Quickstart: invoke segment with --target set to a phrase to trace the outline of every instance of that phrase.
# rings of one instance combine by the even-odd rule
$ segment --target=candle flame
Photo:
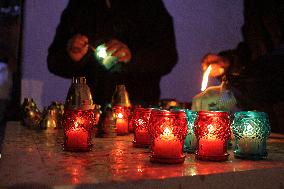
[[[166,136],[166,137],[171,135],[172,133],[172,132],[167,126],[163,132],[163,135]]]
[[[161,135],[161,139],[169,141],[169,140],[173,140],[174,138],[174,133],[173,135],[172,130],[167,127],[166,127]]]
[[[204,71],[203,77],[201,89],[201,91],[203,91],[207,88],[208,80],[209,75],[212,69],[211,65],[209,65],[205,72]]]
[[[213,125],[209,124],[207,127],[208,131],[208,137],[207,135],[208,139],[216,139],[216,135],[214,133],[216,129],[215,129]]]
[[[122,113],[118,113],[117,116],[117,118],[121,118],[119,119],[123,118],[123,114]]]
[[[254,128],[250,123],[246,123],[245,125],[245,129],[243,131],[244,137],[253,137],[257,135],[257,134]]]
[[[78,126],[84,124],[84,120],[80,117],[77,117],[75,123],[74,121],[75,128],[76,128],[80,127]]]

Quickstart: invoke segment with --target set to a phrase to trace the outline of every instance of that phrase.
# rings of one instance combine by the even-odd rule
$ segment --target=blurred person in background
[[[160,96],[160,83],[161,77],[169,73],[175,65],[177,61],[177,55],[172,17],[170,16],[161,0],[86,0],[82,1],[76,0],[70,0],[68,6],[63,12],[53,41],[49,48],[47,61],[49,70],[56,75],[67,78],[71,78],[75,76],[85,76],[93,94],[93,98],[94,102],[103,106],[111,102],[111,98],[117,84],[124,84],[133,104],[141,103],[146,104],[157,104]],[[108,53],[117,58],[118,62],[112,67],[108,69],[98,62],[95,56],[97,46],[102,43],[105,44]]]
[[[284,127],[279,123],[283,123],[284,85],[284,1],[278,0],[244,0],[244,23],[242,30],[244,40],[234,49],[221,52],[217,54],[207,54],[202,61],[202,69],[206,70],[210,64],[212,68],[210,76],[222,79],[224,85],[208,87],[205,91],[195,96],[193,102],[195,109],[200,110],[200,104],[208,104],[212,103],[212,99],[218,103],[222,97],[224,89],[228,89],[231,93],[227,100],[236,104],[238,109],[247,110],[253,110],[264,111],[268,113],[271,119],[272,125],[272,131],[280,132],[284,132]],[[231,103],[228,103],[228,107],[224,107],[225,110],[231,110],[235,108]]]

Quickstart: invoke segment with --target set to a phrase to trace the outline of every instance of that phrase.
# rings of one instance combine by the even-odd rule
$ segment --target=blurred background
[[[17,107],[22,102],[24,97],[32,97],[35,101],[40,109],[54,101],[64,102],[67,92],[70,85],[70,81],[59,77],[48,72],[46,59],[48,47],[53,39],[62,11],[66,6],[69,0],[26,0],[0,0],[0,11],[1,9],[0,25],[0,93],[1,107],[8,106],[8,115],[11,117],[16,117],[18,112]],[[242,40],[241,31],[241,27],[243,23],[243,1],[223,0],[163,0],[174,21],[176,40],[179,57],[178,63],[170,74],[166,75],[161,82],[162,98],[172,98],[182,102],[190,102],[193,96],[200,92],[202,76],[200,62],[203,56],[208,52],[217,53],[223,50],[234,48]],[[7,99],[11,99],[11,103],[5,104]],[[211,80],[209,85],[213,85],[214,81]]]

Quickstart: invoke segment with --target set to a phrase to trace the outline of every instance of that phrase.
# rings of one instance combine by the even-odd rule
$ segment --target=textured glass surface
[[[114,115],[116,120],[116,131],[117,135],[123,135],[128,134],[129,130],[128,129],[128,121],[130,114],[131,113],[129,108],[124,106],[114,106],[113,111],[114,111]]]
[[[187,122],[186,115],[184,111],[180,111],[154,110],[151,114],[149,124],[149,129],[151,137],[151,153],[150,160],[154,162],[167,163],[180,163],[184,162],[184,157],[183,150],[184,140],[187,134]]]
[[[64,113],[63,117],[64,139],[64,148],[65,150],[76,151],[86,151],[90,150],[92,143],[91,144],[92,135],[92,131],[96,122],[94,112],[93,110],[66,110]]]
[[[197,117],[195,123],[195,134],[198,139],[203,138],[207,138],[212,137],[220,139],[224,141],[229,139],[231,134],[231,130],[230,129],[231,123],[230,119],[229,114],[228,112],[216,111],[200,111],[202,112],[198,112]]]
[[[150,145],[150,136],[148,127],[149,125],[149,121],[152,109],[150,108],[136,108],[135,110],[135,114],[133,115],[132,124],[134,131],[134,141],[133,141],[136,146],[143,145],[147,146]]]
[[[171,128],[172,134],[177,137],[180,141],[184,141],[185,138],[187,134],[187,123],[186,114],[182,111],[177,112],[173,112],[165,110],[155,110],[150,117],[149,126],[150,131],[150,135],[154,138],[158,137],[159,136],[164,132],[165,128]]]
[[[197,115],[197,112],[192,111],[187,109],[185,109],[186,117],[187,117],[188,129],[187,135],[184,144],[184,151],[187,152],[194,152],[196,148],[196,145],[197,141],[194,132],[194,123],[196,119]]]
[[[235,113],[235,117],[232,125],[233,133],[236,139],[235,148],[234,152],[235,156],[243,158],[254,159],[264,158],[267,156],[266,145],[266,141],[270,133],[270,125],[267,113],[262,112],[250,111],[243,111]]]
[[[227,146],[228,141],[230,137],[231,133],[230,127],[231,125],[230,117],[228,112],[218,111],[202,111],[198,112],[196,120],[194,126],[194,132],[197,138],[197,144],[196,157],[197,159],[215,161],[224,161],[228,159]]]

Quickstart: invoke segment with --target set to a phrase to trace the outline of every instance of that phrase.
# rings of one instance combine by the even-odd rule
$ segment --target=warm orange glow
[[[210,124],[207,126],[208,132],[207,138],[210,140],[215,140],[216,139],[216,135],[214,133],[216,130],[213,125]]]
[[[208,80],[209,75],[212,69],[211,65],[210,64],[206,70],[203,75],[203,79],[201,89],[201,91],[203,91],[207,88]]]
[[[80,117],[77,117],[75,123],[74,121],[75,129],[77,129],[79,125],[84,124],[84,120]]]
[[[166,127],[163,132],[161,138],[165,140],[172,140],[174,138],[174,134],[172,133],[172,129],[171,131],[168,127]]]
[[[123,118],[123,114],[122,113],[118,113],[117,116],[117,118],[121,118],[119,119]]]

